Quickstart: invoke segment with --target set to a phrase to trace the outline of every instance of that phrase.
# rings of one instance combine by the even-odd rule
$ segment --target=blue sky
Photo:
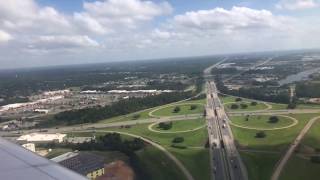
[[[103,62],[125,60],[152,59],[185,56],[193,56],[242,52],[319,48],[320,37],[318,36],[320,29],[320,0],[269,0],[265,1],[259,0],[244,1],[226,0],[174,0],[170,1],[156,0],[60,0],[11,0],[9,1],[0,1],[0,68],[14,68],[34,66],[41,66]]]

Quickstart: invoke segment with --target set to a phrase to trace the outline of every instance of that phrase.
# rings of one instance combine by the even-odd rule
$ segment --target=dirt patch
[[[111,163],[105,165],[104,169],[105,173],[104,175],[96,179],[98,180],[134,180],[135,175],[134,172],[131,167],[127,165],[124,161],[118,160]]]

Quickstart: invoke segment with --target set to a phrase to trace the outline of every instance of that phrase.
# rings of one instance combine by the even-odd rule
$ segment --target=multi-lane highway
[[[206,112],[207,120],[207,127],[209,136],[210,154],[210,159],[212,175],[212,179],[217,180],[248,180],[246,169],[242,161],[234,143],[234,139],[232,133],[229,123],[229,119],[219,98],[215,83],[211,79],[210,73],[212,68],[223,62],[222,60],[221,62],[214,65],[208,68],[204,72],[204,76],[206,80],[207,100]]]

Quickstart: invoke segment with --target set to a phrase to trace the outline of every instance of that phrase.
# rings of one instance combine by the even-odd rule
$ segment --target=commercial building
[[[91,179],[95,179],[100,176],[101,176],[105,173],[104,170],[104,158],[95,154],[90,153],[86,152],[69,152],[64,154],[63,154],[52,159],[50,160],[54,161],[67,168],[86,176]]]
[[[29,134],[20,136],[17,140],[21,142],[26,142],[41,143],[52,142],[56,142],[60,143],[63,142],[66,137],[66,134],[54,133],[56,134],[48,134],[36,133],[33,133]]]

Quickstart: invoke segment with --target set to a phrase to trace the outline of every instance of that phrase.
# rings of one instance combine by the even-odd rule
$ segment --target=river
[[[320,68],[314,68],[316,69],[312,69],[308,70],[295,74],[287,76],[286,78],[279,81],[278,83],[281,85],[289,84],[295,82],[308,79],[309,77],[309,75],[319,72],[320,72]]]

